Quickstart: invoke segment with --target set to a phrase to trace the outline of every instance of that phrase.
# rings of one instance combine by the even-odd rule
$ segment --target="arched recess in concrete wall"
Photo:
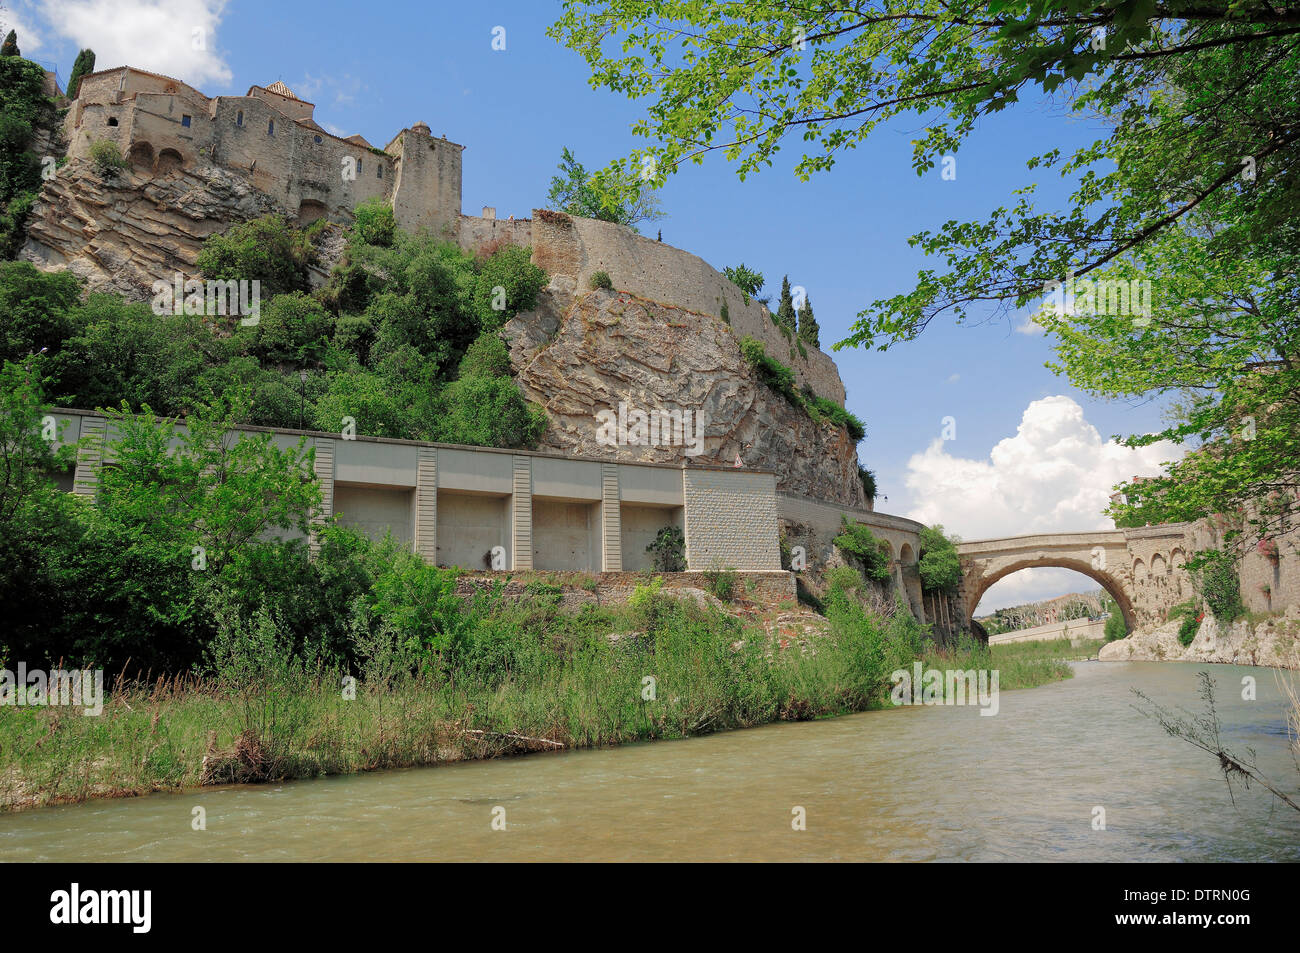
[[[1105,571],[1094,568],[1090,563],[1066,557],[1043,556],[1044,558],[1026,558],[1009,564],[981,579],[968,595],[966,610],[967,620],[971,619],[983,596],[992,585],[1004,578],[1023,569],[1040,567],[1069,569],[1087,576],[1097,582],[1117,603],[1130,631],[1137,627],[1137,618],[1132,599],[1120,579]]]

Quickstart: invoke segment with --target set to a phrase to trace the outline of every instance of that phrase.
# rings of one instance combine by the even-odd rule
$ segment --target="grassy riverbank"
[[[828,632],[803,643],[770,635],[760,622],[743,622],[730,612],[669,597],[651,585],[639,590],[628,606],[562,612],[558,594],[541,591],[521,603],[489,599],[467,610],[464,644],[453,663],[441,666],[389,629],[358,629],[358,664],[349,668],[293,652],[270,614],[246,624],[227,618],[212,652],[208,675],[122,683],[107,695],[101,716],[85,716],[79,708],[9,707],[0,718],[0,810],[232,782],[274,781],[548,750],[690,736],[778,721],[823,718],[888,705],[889,674],[919,658],[933,668],[1002,668],[1001,689],[1027,687],[1069,676],[1068,667],[1044,658],[1000,661],[998,651],[969,645],[948,654],[928,650],[924,630],[903,612],[881,619],[843,593],[828,602]]]

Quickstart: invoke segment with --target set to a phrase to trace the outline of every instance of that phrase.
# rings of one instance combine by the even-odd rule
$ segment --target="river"
[[[404,861],[459,860],[1228,861],[1300,861],[1300,815],[1253,787],[1232,804],[1212,757],[1174,738],[1132,708],[1134,686],[1166,705],[1181,704],[1199,713],[1195,664],[1076,662],[1075,679],[1035,689],[1001,693],[999,715],[981,718],[978,707],[918,707],[866,713],[819,722],[781,724],[699,738],[263,786],[229,787],[35,810],[0,817],[0,857],[7,861]],[[1221,719],[1230,747],[1255,747],[1260,767],[1293,791],[1299,777],[1288,755],[1281,693],[1273,670],[1209,665],[1218,682]],[[1257,678],[1258,701],[1240,700],[1243,675]],[[192,830],[193,808],[206,811],[206,830]],[[1105,830],[1093,830],[1094,807],[1105,809]],[[806,814],[806,830],[791,829],[796,807]]]

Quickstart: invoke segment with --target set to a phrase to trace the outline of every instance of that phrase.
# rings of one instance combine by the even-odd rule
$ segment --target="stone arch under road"
[[[1138,621],[1130,568],[1130,555],[1123,531],[1103,531],[1089,534],[1058,534],[1012,537],[1007,539],[966,542],[957,545],[963,564],[963,591],[966,616],[969,621],[983,596],[995,582],[1023,569],[1043,567],[1074,570],[1095,580],[1116,602],[1130,630],[1136,627]]]

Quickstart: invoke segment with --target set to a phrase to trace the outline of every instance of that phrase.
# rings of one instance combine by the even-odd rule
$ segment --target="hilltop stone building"
[[[461,194],[461,145],[431,135],[428,125],[420,121],[399,132],[382,150],[360,136],[339,137],[326,130],[314,120],[314,104],[301,99],[282,82],[250,87],[246,95],[209,97],[177,79],[130,67],[119,67],[86,75],[63,124],[69,158],[88,157],[96,141],[114,141],[135,170],[156,175],[200,165],[217,165],[245,173],[253,186],[270,196],[304,225],[323,217],[347,221],[357,203],[379,196],[391,201],[402,228],[454,235],[459,225]]]

